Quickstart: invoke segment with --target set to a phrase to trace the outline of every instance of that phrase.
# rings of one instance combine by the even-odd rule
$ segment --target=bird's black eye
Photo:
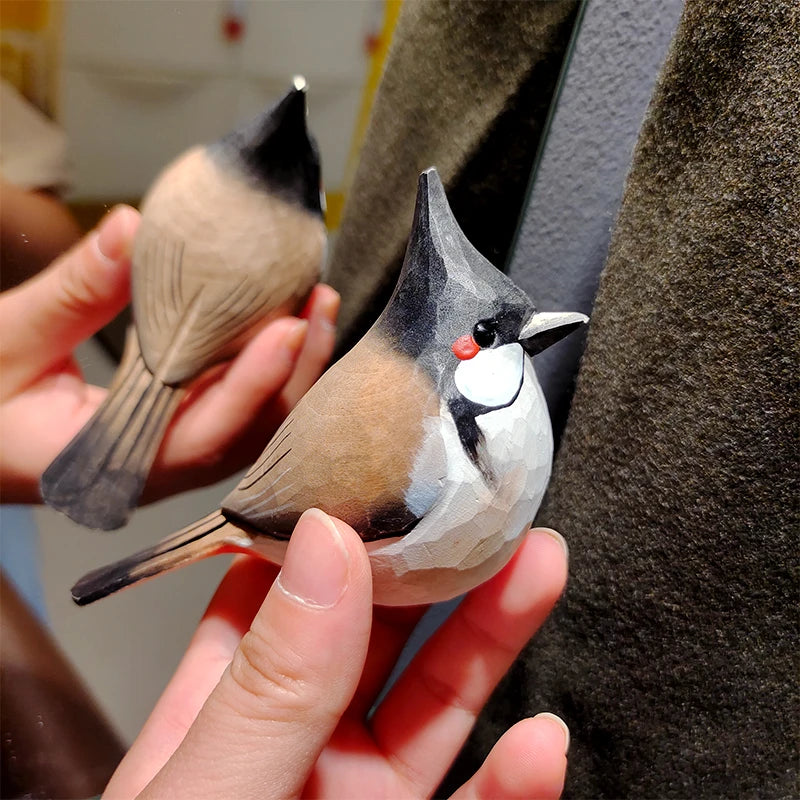
[[[491,320],[485,320],[477,323],[473,330],[473,337],[476,344],[482,348],[487,348],[494,344],[497,335],[496,330],[496,323]]]

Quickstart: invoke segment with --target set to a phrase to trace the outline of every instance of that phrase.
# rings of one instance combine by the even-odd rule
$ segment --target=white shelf
[[[246,16],[246,34],[240,43],[227,43],[221,33],[222,15],[231,4],[221,0],[72,0],[66,3],[60,104],[61,118],[69,139],[74,169],[71,199],[98,199],[141,196],[159,170],[180,151],[194,144],[213,140],[278,98],[287,89],[294,74],[303,74],[309,82],[309,123],[320,144],[325,184],[330,190],[341,186],[368,63],[362,43],[369,24],[375,22],[375,0],[303,0],[276,2],[253,0],[239,4]]]

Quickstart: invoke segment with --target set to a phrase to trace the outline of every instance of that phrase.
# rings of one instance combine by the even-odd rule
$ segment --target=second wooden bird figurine
[[[153,547],[85,576],[72,588],[75,601],[84,605],[133,583],[217,552],[248,551],[280,564],[289,538],[300,515],[313,505],[350,523],[367,544],[373,570],[375,603],[412,605],[449,599],[487,580],[508,561],[535,515],[550,476],[553,443],[547,408],[530,358],[588,321],[578,313],[538,313],[527,296],[471,246],[453,217],[435,169],[421,175],[413,226],[399,283],[386,309],[364,338],[311,388],[291,413],[258,460],[218,510]]]
[[[43,474],[40,487],[44,501],[85,526],[108,530],[123,526],[136,505],[168,423],[184,393],[186,384],[216,362],[232,357],[259,328],[272,318],[296,311],[319,278],[324,259],[326,236],[322,215],[318,150],[306,127],[305,84],[298,78],[289,93],[269,111],[212,145],[191,148],[163,171],[143,201],[141,222],[132,254],[132,287],[135,330],[128,337],[122,362],[103,405]]]

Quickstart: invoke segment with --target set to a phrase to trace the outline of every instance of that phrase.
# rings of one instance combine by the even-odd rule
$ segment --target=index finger
[[[68,355],[76,345],[108,323],[130,301],[129,256],[132,240],[139,223],[139,214],[131,207],[119,206],[106,216],[96,231],[86,235],[81,241],[40,274],[3,294],[3,313],[0,317],[0,335],[4,343],[4,359],[9,365],[4,370],[5,386],[21,385],[37,376]]]
[[[324,284],[318,284],[313,290],[305,307],[300,316],[308,320],[309,327],[302,351],[290,378],[282,390],[278,408],[287,412],[292,409],[325,370],[331,358],[335,343],[335,328],[340,302],[340,295],[333,288]]]

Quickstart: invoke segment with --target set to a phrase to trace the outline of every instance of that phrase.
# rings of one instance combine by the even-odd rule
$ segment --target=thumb
[[[371,573],[365,547],[353,529],[313,508],[301,517],[290,540],[283,567],[232,660],[178,749],[140,797],[201,798],[205,797],[284,798],[299,796],[318,758],[352,698],[363,668],[371,628]]]
[[[129,260],[133,237],[139,222],[138,212],[128,206],[119,206],[106,216],[98,228],[84,237],[80,242],[39,275],[7,293],[3,300],[4,316],[3,327],[15,325],[26,333],[23,344],[27,354],[26,367],[32,372],[47,368],[72,352],[75,346],[98,330],[124,308],[130,297]]]

